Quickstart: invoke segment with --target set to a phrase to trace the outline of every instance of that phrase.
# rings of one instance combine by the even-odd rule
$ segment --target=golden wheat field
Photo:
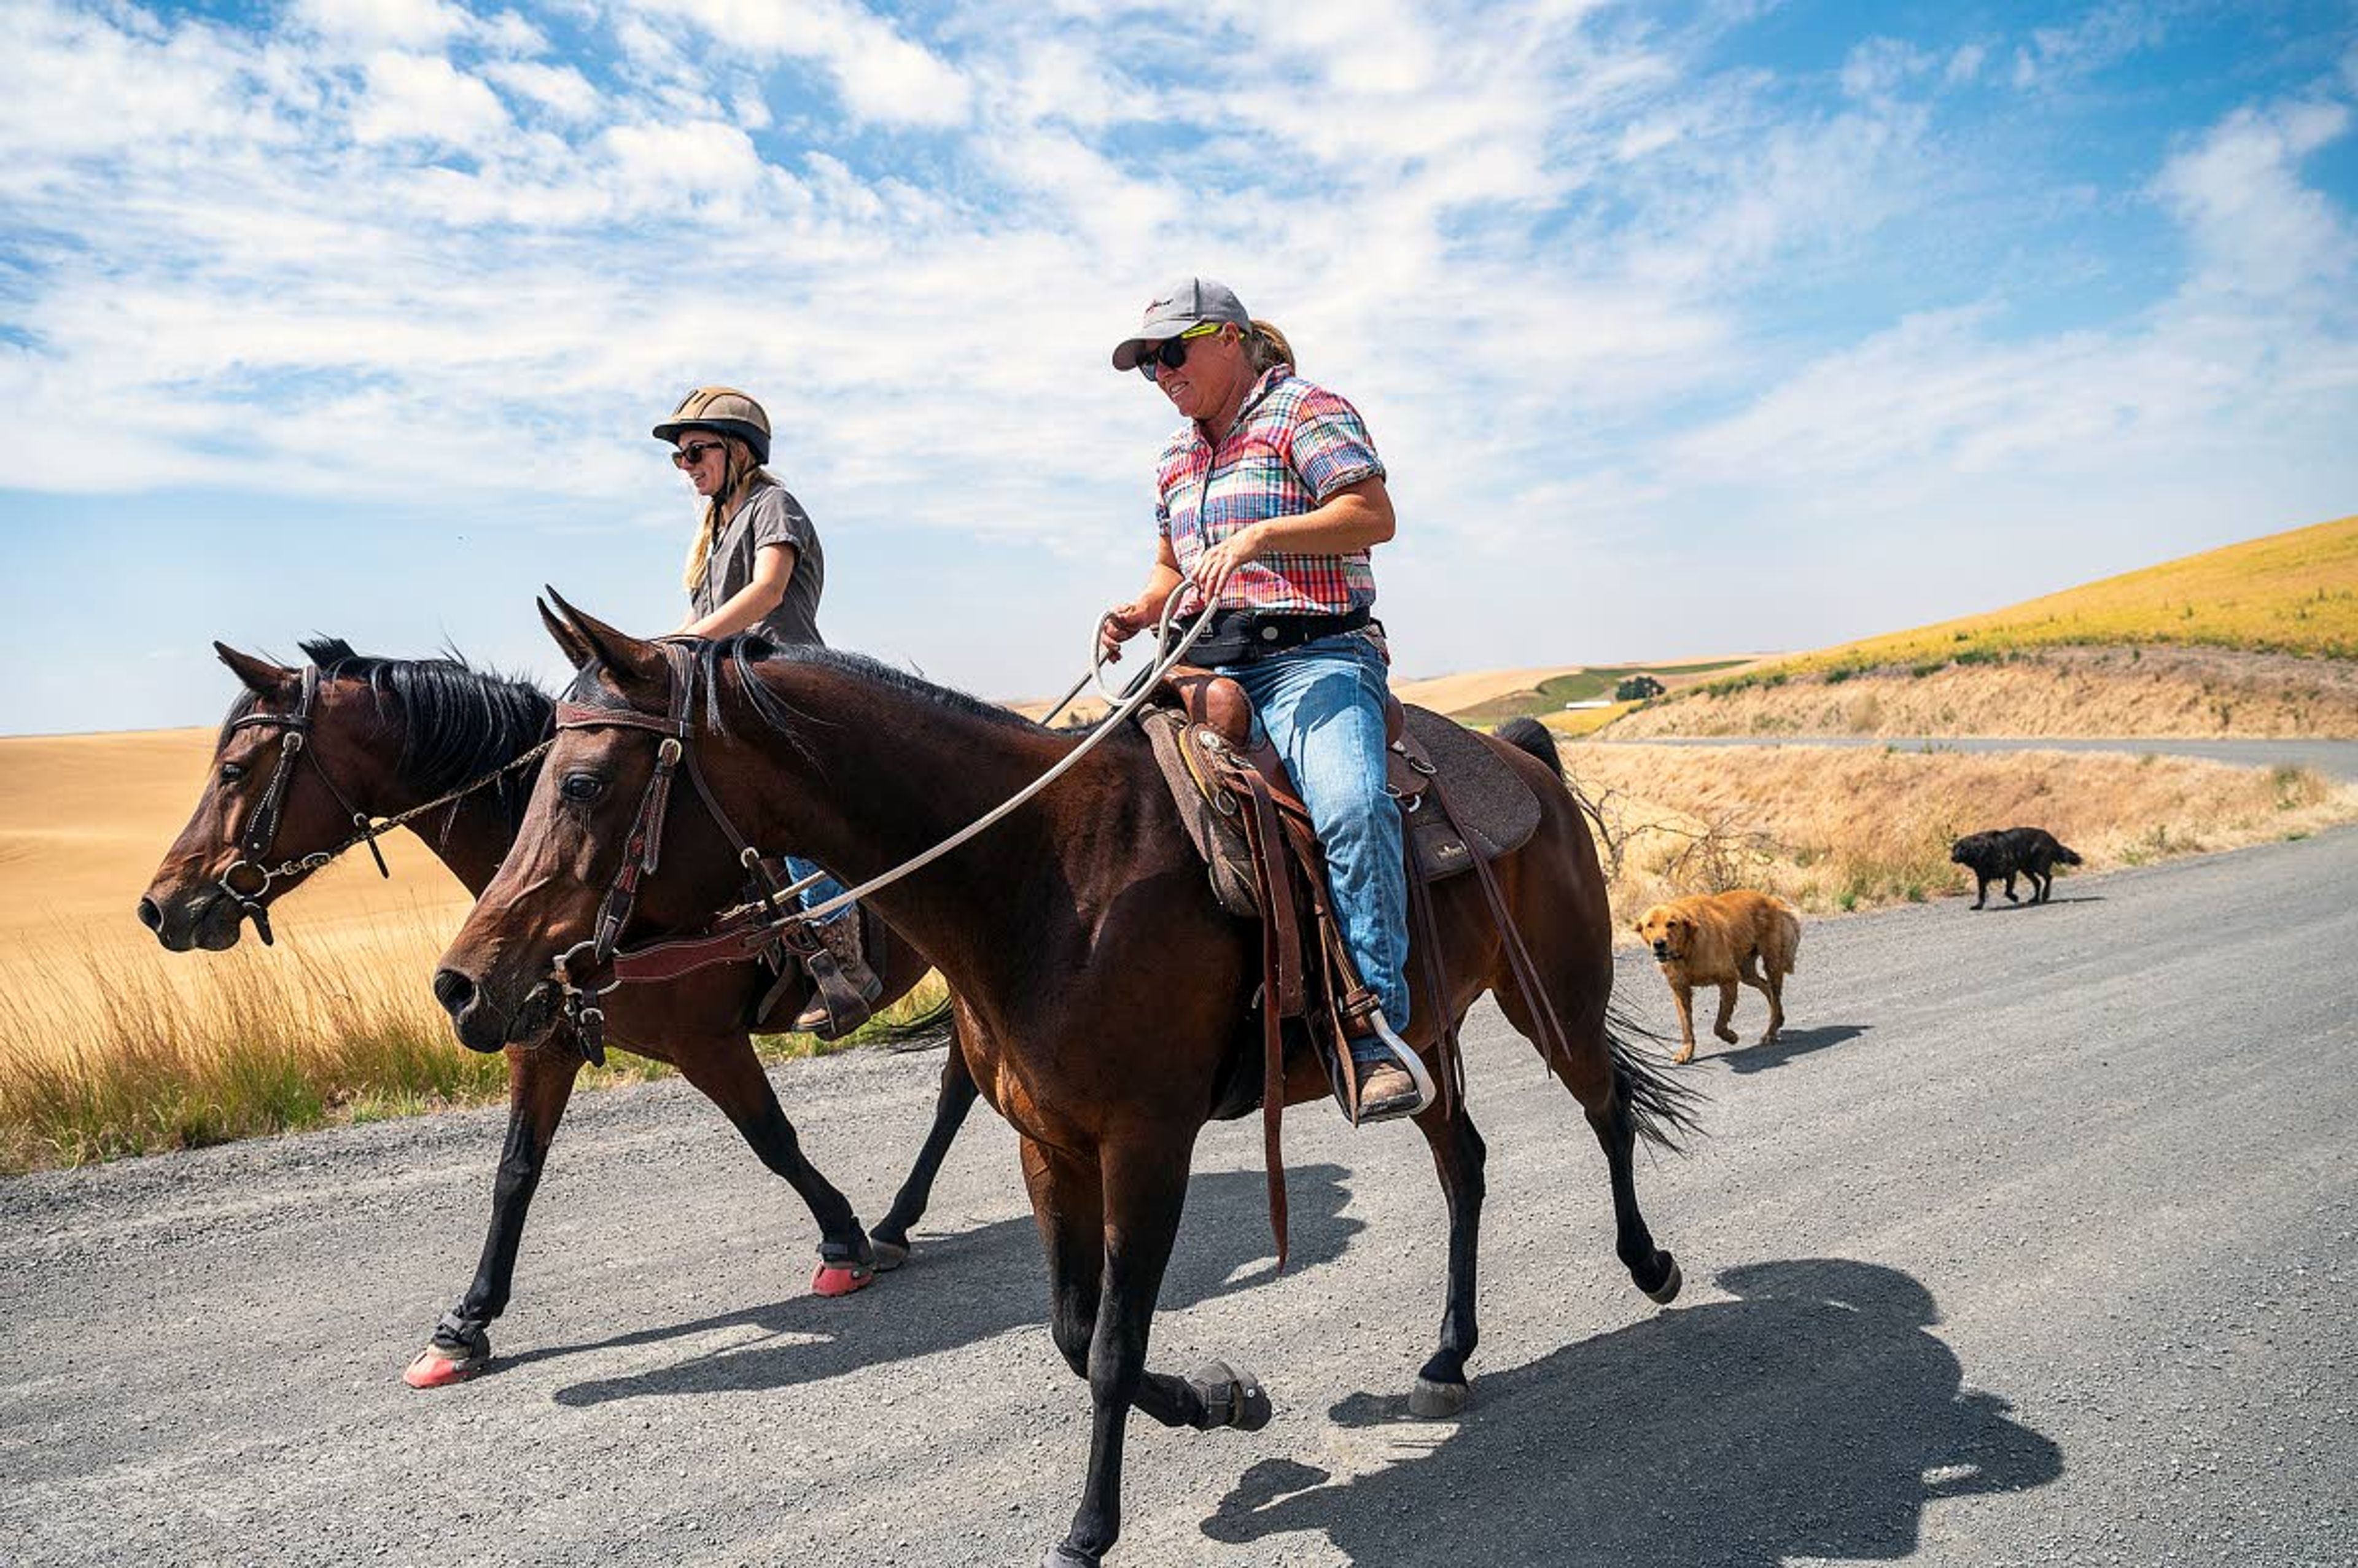
[[[2161,643],[2358,658],[2358,515],[2242,542],[2100,580],[1998,610],[1822,650],[1784,664],[1796,670],[1911,663],[1971,649],[1993,651],[2055,645]]]

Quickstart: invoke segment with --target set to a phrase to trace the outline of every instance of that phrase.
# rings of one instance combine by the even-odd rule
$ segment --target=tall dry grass
[[[0,997],[0,1171],[91,1162],[504,1098],[506,1061],[461,1048],[426,982],[449,935],[447,922],[418,914],[318,940],[291,930],[270,950],[246,944],[228,953],[168,956],[87,935],[53,947],[38,965],[18,965]],[[584,1085],[610,1085],[665,1076],[669,1066],[615,1048],[603,1068],[584,1068]],[[940,984],[930,981],[843,1045],[856,1044],[940,1000]],[[763,1057],[773,1061],[834,1049],[805,1035],[758,1038]]]
[[[1894,750],[1568,744],[1562,750],[1569,771],[1603,819],[1599,834],[1617,927],[1623,930],[1652,902],[1744,885],[1783,895],[1809,913],[1847,912],[1972,891],[1970,878],[1947,860],[1951,843],[1967,831],[2021,825],[2044,826],[2084,856],[2090,871],[2307,834],[2358,818],[2358,792],[2302,768],[2257,769],[2152,755],[2048,752],[1976,753]]]

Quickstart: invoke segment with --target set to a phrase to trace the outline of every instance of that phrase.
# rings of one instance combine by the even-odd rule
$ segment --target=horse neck
[[[737,734],[759,754],[754,772],[731,786],[716,778],[717,792],[744,801],[753,818],[743,825],[765,850],[787,849],[822,863],[849,885],[872,878],[941,842],[1007,802],[1065,756],[1074,743],[1050,733],[964,712],[900,687],[832,668],[789,677],[784,699],[807,719],[796,738],[779,733],[738,703]],[[978,986],[1010,930],[1035,931],[1032,904],[1059,889],[1071,832],[1060,832],[1056,801],[1089,787],[1088,775],[1110,765],[1100,752],[1033,801],[949,854],[871,895],[870,903],[964,989]],[[780,789],[762,773],[779,774]]]
[[[496,873],[516,837],[519,824],[503,802],[501,781],[495,781],[404,825],[471,892],[478,895]],[[370,806],[382,816],[395,816],[429,802],[446,790],[419,788],[399,778],[399,760],[410,734],[400,726],[387,725],[373,734],[367,747],[375,778],[369,782]],[[483,771],[514,760],[513,755],[492,761]],[[528,787],[533,771],[527,768],[519,783]],[[404,725],[421,722],[414,716],[406,716]],[[457,783],[475,783],[472,777]]]

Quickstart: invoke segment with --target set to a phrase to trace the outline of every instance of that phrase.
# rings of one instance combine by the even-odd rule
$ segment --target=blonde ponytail
[[[1244,339],[1252,370],[1260,375],[1281,364],[1291,366],[1296,364],[1291,344],[1280,329],[1271,322],[1254,319]]]
[[[708,503],[688,552],[683,575],[684,586],[692,598],[702,586],[710,556],[725,525],[741,504],[760,486],[778,482],[754,460],[751,448],[737,436],[721,434],[728,456],[723,485]]]

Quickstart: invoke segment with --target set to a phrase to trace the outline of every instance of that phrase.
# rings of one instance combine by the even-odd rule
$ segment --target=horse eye
[[[235,762],[223,762],[220,768],[219,778],[222,783],[232,783],[244,777],[246,770],[244,765]]]
[[[604,781],[595,775],[584,773],[574,773],[567,776],[562,783],[561,793],[565,799],[580,802],[593,801],[604,791]]]

